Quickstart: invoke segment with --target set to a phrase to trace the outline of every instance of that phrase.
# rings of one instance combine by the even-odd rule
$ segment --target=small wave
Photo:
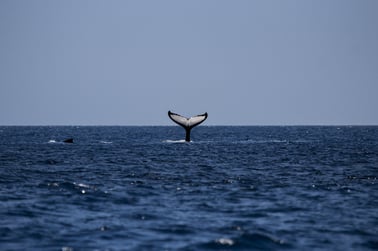
[[[254,140],[249,139],[245,140],[242,140],[234,142],[234,143],[241,144],[239,143],[244,144],[262,144],[279,143],[287,143],[290,141],[284,140],[279,140],[275,139],[269,140]]]
[[[100,141],[100,143],[105,144],[112,144],[114,142],[108,141]]]
[[[234,245],[234,241],[232,239],[226,238],[221,238],[216,240],[215,241],[215,242],[220,244],[222,245],[226,245],[230,246]]]
[[[49,143],[57,143],[57,141],[52,139],[47,142]]]
[[[247,233],[243,233],[242,235],[232,238],[221,238],[201,244],[197,247],[208,249],[216,249],[230,247],[232,246],[233,249],[250,250],[272,250],[288,248],[292,246],[281,239],[277,239],[267,235],[254,233],[254,234]]]
[[[98,190],[98,188],[92,185],[84,184],[85,183],[67,182],[60,182],[52,181],[54,182],[49,182],[47,183],[47,187],[52,188],[59,188],[60,191],[69,191],[77,193],[78,191],[80,194],[95,193],[102,193],[102,191]]]
[[[91,186],[81,183],[79,183],[73,182],[74,185],[78,187],[86,188],[90,188]]]

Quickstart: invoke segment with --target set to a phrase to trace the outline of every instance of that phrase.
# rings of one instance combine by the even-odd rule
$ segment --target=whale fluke
[[[203,114],[198,115],[188,118],[185,117],[175,113],[168,111],[168,114],[169,118],[177,124],[185,128],[186,132],[186,134],[185,141],[190,142],[190,133],[192,128],[200,124],[206,120],[208,116],[207,112],[206,112]]]
[[[67,143],[73,143],[73,138],[69,138],[67,139],[66,139],[62,142]]]

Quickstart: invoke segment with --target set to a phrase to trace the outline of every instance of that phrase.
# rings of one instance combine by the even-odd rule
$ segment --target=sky
[[[210,115],[204,125],[378,125],[378,1],[374,0],[245,0],[228,1],[214,0],[170,1],[128,1],[68,0],[64,1],[44,0],[0,0],[0,125],[174,125],[167,115],[168,110],[188,117],[206,112]]]

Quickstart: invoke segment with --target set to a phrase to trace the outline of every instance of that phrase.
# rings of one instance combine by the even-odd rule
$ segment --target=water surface
[[[184,131],[179,127],[2,127],[0,133],[0,250],[254,250],[378,250],[378,127],[237,127],[203,126],[193,129],[191,143],[184,143]],[[63,140],[70,137],[74,138],[74,144],[64,144]]]

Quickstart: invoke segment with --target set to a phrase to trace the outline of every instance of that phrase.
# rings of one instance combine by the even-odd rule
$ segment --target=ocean
[[[84,250],[322,250],[378,250],[378,126],[200,126],[193,129],[191,143],[184,142],[185,131],[178,126],[0,126],[0,250],[59,250],[63,251]],[[73,144],[62,142],[68,138],[74,138]]]

